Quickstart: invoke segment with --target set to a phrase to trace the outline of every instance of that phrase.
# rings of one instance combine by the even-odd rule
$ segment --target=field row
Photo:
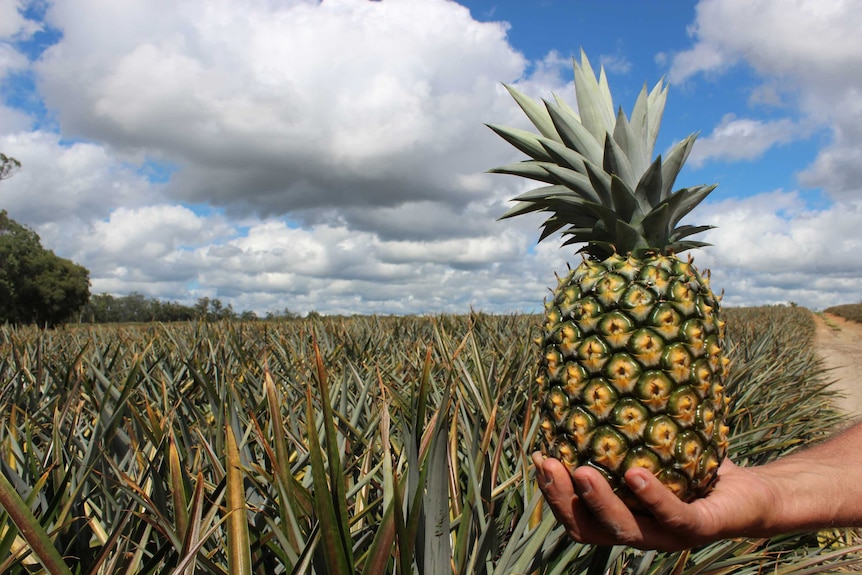
[[[0,329],[0,454],[6,485],[0,484],[4,512],[0,520],[0,573],[27,573],[32,564],[57,558],[70,573],[465,573],[581,573],[601,558],[595,548],[572,543],[543,505],[528,463],[537,428],[534,377],[538,317],[473,314],[466,316],[321,318],[275,322],[149,325],[56,330]],[[799,308],[774,307],[728,311],[732,364],[728,387],[735,399],[731,419],[731,457],[739,464],[761,463],[820,438],[841,422],[810,344],[814,328],[809,311]],[[688,554],[646,554],[630,549],[616,549],[611,568],[614,573],[753,573],[771,569],[812,573],[838,563],[850,549],[840,533],[833,542],[801,534],[769,541],[725,541]]]

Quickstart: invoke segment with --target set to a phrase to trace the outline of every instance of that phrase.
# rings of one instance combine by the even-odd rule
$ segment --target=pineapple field
[[[686,575],[775,572],[784,575],[852,570],[861,548],[853,531],[800,533],[763,540],[735,539],[679,553],[645,552],[623,547],[604,549],[572,542],[545,506],[533,479],[530,454],[541,437],[536,345],[544,323],[539,316],[470,314],[462,316],[408,317],[328,317],[276,322],[147,324],[60,329],[0,327],[0,573],[211,574],[553,574]],[[793,306],[725,310],[729,365],[725,385],[731,402],[727,420],[729,457],[741,465],[758,464],[803,447],[844,425],[844,416],[834,408],[836,395],[813,348],[814,320],[810,311]]]

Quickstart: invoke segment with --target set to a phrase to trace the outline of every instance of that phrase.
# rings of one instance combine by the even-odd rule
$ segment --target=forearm
[[[771,492],[763,503],[765,513],[762,526],[765,535],[792,531],[830,527],[862,526],[862,424],[857,424],[844,432],[817,445],[763,466],[750,469],[769,485]]]

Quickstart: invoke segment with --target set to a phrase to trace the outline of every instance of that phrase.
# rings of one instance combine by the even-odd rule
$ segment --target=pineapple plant
[[[711,227],[679,224],[716,186],[701,185],[673,190],[674,183],[696,140],[695,133],[676,144],[665,156],[651,159],[668,91],[662,80],[649,92],[645,84],[629,117],[615,109],[603,67],[597,77],[584,53],[574,65],[577,112],[559,98],[541,103],[509,86],[505,86],[539,133],[495,125],[488,126],[531,159],[490,170],[528,178],[546,184],[513,199],[518,203],[500,219],[533,212],[547,212],[539,242],[560,231],[566,245],[581,244],[582,262],[561,278],[545,306],[538,371],[540,418],[539,448],[548,456],[557,458],[570,469],[587,464],[601,471],[622,498],[634,503],[621,478],[632,466],[647,467],[682,500],[689,501],[706,494],[716,482],[718,468],[726,453],[728,428],[724,423],[729,403],[724,387],[728,366],[720,299],[710,288],[709,271],[702,273],[681,252],[707,245],[690,237]]]

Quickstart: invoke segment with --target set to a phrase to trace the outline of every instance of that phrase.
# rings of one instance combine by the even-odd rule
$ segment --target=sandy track
[[[835,381],[835,387],[846,396],[838,402],[838,407],[844,410],[854,419],[862,419],[862,324],[824,313],[814,315],[816,325],[815,342],[818,353],[823,359],[826,368],[830,370],[827,374],[827,379]]]

